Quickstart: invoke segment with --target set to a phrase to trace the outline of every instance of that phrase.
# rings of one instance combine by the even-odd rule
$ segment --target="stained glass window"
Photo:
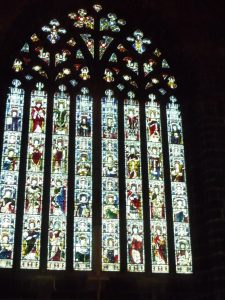
[[[163,52],[154,46],[154,42],[139,28],[128,34],[125,20],[113,12],[105,12],[101,5],[97,4],[89,8],[78,8],[66,13],[64,17],[47,20],[23,43],[23,47],[13,61],[9,91],[5,97],[6,101],[4,132],[2,138],[0,180],[0,268],[12,268],[17,261],[21,269],[34,269],[63,270],[117,272],[122,271],[140,273],[171,273],[174,269],[178,273],[192,273],[192,253],[181,111],[176,95],[177,83],[169,62],[163,57]],[[19,247],[14,245],[15,236],[19,241]],[[23,224],[17,226],[17,217]],[[20,248],[22,253],[13,253]],[[22,162],[25,167],[21,170]]]

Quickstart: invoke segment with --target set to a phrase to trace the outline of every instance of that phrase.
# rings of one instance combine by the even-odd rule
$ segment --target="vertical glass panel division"
[[[38,269],[40,264],[40,242],[41,228],[42,206],[43,195],[44,171],[45,142],[46,132],[46,127],[47,93],[41,89],[45,86],[41,83],[36,83],[37,90],[32,91],[31,96],[31,101],[29,119],[29,132],[28,137],[27,160],[25,191],[24,211],[22,235],[21,267],[23,269]]]
[[[54,95],[53,114],[52,139],[51,166],[51,175],[50,198],[49,220],[48,243],[48,269],[55,270],[65,270],[66,264],[66,250],[67,206],[68,184],[68,157],[69,135],[69,122],[70,100],[69,95],[65,93],[66,87],[63,85],[59,86],[60,91]]]
[[[75,181],[74,226],[74,270],[91,270],[92,266],[91,262],[92,260],[92,147],[93,125],[93,109],[92,107],[93,103],[92,98],[88,95],[89,91],[86,87],[81,89],[82,94],[76,97],[76,120],[75,143]]]
[[[126,209],[127,231],[127,269],[131,272],[144,272],[145,267],[144,262],[144,244],[143,211],[142,188],[141,160],[140,143],[140,132],[139,109],[139,102],[133,98],[135,97],[134,92],[129,92],[128,95],[129,99],[126,99],[124,103],[124,117],[125,139],[125,145],[126,183]]]
[[[154,94],[150,94],[149,97],[150,101],[147,101],[145,105],[146,115],[147,156],[148,160],[149,195],[150,226],[151,238],[151,253],[152,273],[169,273],[167,235],[166,210],[165,195],[164,178],[163,161],[162,144],[161,129],[160,106]]]
[[[18,80],[13,80],[12,85],[14,85],[10,89],[6,103],[6,108],[4,132],[2,157],[0,177],[0,268],[11,268],[13,263],[14,239],[17,202],[18,184],[20,161],[21,143],[22,127],[23,117],[24,95],[24,90],[19,88],[21,82]]]
[[[108,89],[105,93],[106,97],[102,98],[102,271],[119,271],[120,267],[120,252],[119,229],[119,202],[118,179],[119,175],[118,166],[118,101],[113,96],[113,91]]]
[[[174,96],[170,96],[170,101],[167,106],[167,118],[168,138],[169,148],[170,170],[171,188],[173,212],[174,241],[175,243],[176,271],[178,273],[192,273],[192,257],[191,244],[189,220],[188,203],[186,179],[185,164],[184,151],[182,127],[182,121],[180,109],[177,100]]]

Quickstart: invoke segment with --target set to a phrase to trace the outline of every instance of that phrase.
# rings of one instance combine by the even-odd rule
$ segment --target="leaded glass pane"
[[[118,160],[118,101],[113,96],[113,91],[107,90],[105,93],[106,97],[102,98],[102,271],[119,271],[120,265],[120,242],[119,235],[120,231],[119,216],[119,198],[118,183],[119,179]]]
[[[92,147],[93,125],[93,118],[92,99],[89,95],[88,89],[82,88],[82,93],[76,97],[76,119],[75,142],[75,193],[74,208],[75,206],[74,215],[74,270],[92,270]]]
[[[15,225],[17,204],[18,184],[20,164],[21,142],[23,117],[24,95],[24,90],[19,87],[21,83],[17,80],[13,80],[12,85],[14,85],[10,89],[6,103],[5,123],[4,130],[1,167],[0,178],[0,268],[11,268],[13,264],[14,239],[15,233]]]
[[[185,167],[184,148],[183,142],[182,121],[180,109],[177,100],[174,96],[170,96],[170,101],[167,106],[167,116],[168,138],[169,145],[170,167],[171,191],[172,195],[173,215],[174,239],[175,246],[176,268],[176,273],[192,273],[192,256],[190,232],[187,191]]]
[[[152,273],[169,273],[168,252],[167,233],[166,210],[164,176],[163,163],[162,142],[161,127],[160,106],[156,99],[155,95],[152,94],[148,96],[151,100],[146,102],[145,106],[146,114],[146,126],[148,166],[149,190],[149,200],[150,222],[151,244]]]
[[[42,213],[43,190],[44,178],[44,165],[45,149],[46,127],[47,103],[47,93],[41,89],[43,89],[43,84],[39,83],[37,85],[37,90],[32,91],[31,95],[31,99],[29,119],[29,129],[28,140],[27,157],[26,180],[25,191],[24,212],[22,234],[21,268],[26,269],[38,269],[40,265],[40,253]]]
[[[143,216],[142,182],[141,161],[140,138],[139,101],[134,100],[135,95],[131,92],[128,93],[129,98],[124,101],[124,117],[125,139],[125,151],[126,177],[126,208],[127,230],[127,269],[131,272],[144,272],[145,267],[144,248],[144,239]]]

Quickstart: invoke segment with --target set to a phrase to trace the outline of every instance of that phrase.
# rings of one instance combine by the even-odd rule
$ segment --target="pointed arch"
[[[21,248],[21,268],[29,269],[38,269],[40,265],[42,236],[44,229],[42,225],[42,210],[43,194],[48,195],[48,225],[48,248],[47,253],[48,270],[65,270],[67,262],[66,246],[69,238],[67,231],[67,206],[74,207],[73,226],[73,264],[74,270],[91,270],[93,254],[93,205],[102,211],[102,271],[119,271],[122,259],[121,240],[122,232],[126,232],[126,269],[130,272],[144,272],[149,268],[154,273],[169,273],[170,267],[169,252],[175,254],[176,272],[181,273],[192,273],[192,263],[186,179],[184,169],[184,147],[182,141],[182,123],[179,108],[173,99],[177,84],[171,68],[161,52],[141,30],[136,29],[127,36],[123,31],[127,22],[113,13],[106,13],[99,4],[87,10],[83,8],[70,12],[61,19],[53,19],[44,25],[25,42],[12,67],[12,76],[30,88],[25,89],[26,97],[31,97],[29,120],[23,119],[29,124],[28,132],[22,133],[28,136],[24,209]],[[16,178],[11,187],[5,181],[4,163],[8,159],[11,169],[12,161],[19,165],[20,149],[10,156],[9,150],[10,144],[5,131],[4,138],[1,172],[2,183],[0,220],[2,225],[7,204],[5,190],[13,187],[16,193],[19,184]],[[14,226],[8,225],[12,227],[8,244],[4,247],[12,249],[0,258],[2,267],[12,267],[13,254]],[[23,129],[12,120],[13,108],[9,101],[6,113],[5,123],[8,130],[18,131],[18,145]],[[9,99],[23,99],[24,91],[15,86],[15,91],[11,88]],[[97,159],[93,156],[95,144],[94,136],[102,139],[102,145]],[[102,126],[101,130],[95,129],[96,107],[101,114]],[[168,231],[168,218],[173,221],[174,239]],[[93,183],[102,187],[97,197],[93,192],[94,188]],[[9,210],[8,214],[15,224],[16,213]],[[93,174],[96,166],[102,170],[96,179]],[[164,170],[169,161],[170,179]],[[22,101],[20,107],[20,124],[23,118]],[[178,193],[182,194],[183,202],[177,203]],[[174,240],[175,249],[169,249],[170,240]],[[171,182],[171,191],[167,190],[165,181]],[[14,129],[9,129],[9,122],[14,122]],[[172,207],[173,214],[169,216],[168,206]],[[15,169],[17,173],[9,175],[19,177],[19,169]],[[72,198],[69,189],[69,184],[74,192]],[[51,146],[46,144],[46,139],[51,140]],[[151,267],[146,265],[146,261],[151,261]],[[167,117],[167,123],[161,120]],[[74,161],[69,161],[69,157],[73,157]],[[126,223],[126,229],[120,226]],[[4,245],[4,233],[1,238]],[[107,185],[111,180],[111,188]],[[4,224],[0,229],[4,231]],[[120,165],[125,167],[122,171]]]

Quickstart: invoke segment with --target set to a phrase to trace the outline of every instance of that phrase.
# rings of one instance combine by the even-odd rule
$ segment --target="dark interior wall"
[[[197,0],[172,0],[168,1],[160,0],[127,0],[121,1],[115,0],[112,2],[102,1],[106,11],[114,11],[126,19],[133,28],[139,28],[154,41],[165,54],[176,75],[179,86],[178,94],[183,110],[187,168],[191,214],[194,263],[194,276],[166,278],[158,277],[137,279],[132,277],[132,288],[129,281],[124,282],[122,278],[116,278],[106,281],[90,281],[85,283],[81,279],[77,279],[76,294],[73,281],[61,279],[54,283],[54,277],[35,277],[35,284],[29,283],[28,277],[19,282],[16,288],[20,291],[19,300],[22,296],[31,299],[34,286],[40,299],[51,297],[54,284],[55,284],[55,297],[71,290],[78,296],[81,287],[87,291],[87,297],[94,299],[100,290],[103,298],[115,296],[114,286],[124,291],[119,297],[127,298],[136,295],[141,299],[205,299],[225,299],[225,160],[225,83],[225,50],[224,19],[225,7],[224,1]],[[26,37],[37,27],[43,26],[50,18],[57,17],[61,12],[91,4],[93,1],[70,1],[13,0],[0,2],[0,64],[1,68],[0,83],[4,84],[8,69]],[[12,275],[0,273],[1,278],[9,278],[4,283],[9,283],[13,280]],[[19,275],[15,274],[14,280]]]

